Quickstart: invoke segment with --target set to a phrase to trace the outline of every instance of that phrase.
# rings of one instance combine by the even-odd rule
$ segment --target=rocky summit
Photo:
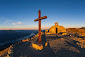
[[[53,34],[47,35],[49,34],[45,35],[47,34],[42,34],[42,41],[47,43],[47,46],[44,45],[42,50],[36,50],[36,49],[32,47],[32,42],[33,44],[36,40],[37,42],[38,36],[38,34],[34,36],[33,35],[32,39],[28,40],[30,41],[22,42],[24,41],[19,42],[12,46],[14,47],[11,49],[12,51],[13,52],[6,56],[13,57],[84,57],[85,56],[84,52],[85,54],[85,48],[83,47],[82,49],[81,46],[76,43],[80,42],[73,39],[78,39],[77,35],[78,36],[77,34],[75,37],[75,34],[71,35],[65,35],[57,34]],[[83,38],[85,37],[80,37]]]

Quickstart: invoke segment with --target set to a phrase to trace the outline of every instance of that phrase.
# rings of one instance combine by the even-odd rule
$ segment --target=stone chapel
[[[58,25],[57,21],[56,23],[55,21],[55,25],[51,26],[49,30],[45,30],[45,34],[55,34],[62,33],[66,33],[66,29],[62,26]]]

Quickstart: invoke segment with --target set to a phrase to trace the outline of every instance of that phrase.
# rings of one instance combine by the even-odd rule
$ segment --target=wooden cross
[[[41,20],[47,18],[47,16],[45,16],[41,17],[41,11],[39,9],[38,14],[38,19],[33,20],[35,21],[39,21],[39,31],[38,29],[39,34],[39,38],[38,39],[39,43],[41,43]]]

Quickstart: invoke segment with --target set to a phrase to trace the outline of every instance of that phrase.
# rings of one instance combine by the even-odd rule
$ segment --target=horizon
[[[38,28],[36,29],[0,29],[1,30],[38,30]],[[51,27],[47,29],[45,28],[40,30],[49,30]],[[64,29],[73,28],[77,28],[75,27],[69,27],[67,28]],[[76,29],[82,28],[83,27],[80,27]]]
[[[41,29],[43,30],[48,29],[52,26],[53,26],[55,22],[56,22],[60,23],[58,24],[66,28],[78,28],[85,27],[85,15],[84,17],[85,13],[85,1],[83,0],[35,0],[37,1],[33,0],[0,0],[0,30],[35,30],[33,29],[38,30],[38,22],[34,22],[34,20],[38,18],[38,12],[39,8],[41,11],[41,16],[47,16],[47,19],[41,21]]]

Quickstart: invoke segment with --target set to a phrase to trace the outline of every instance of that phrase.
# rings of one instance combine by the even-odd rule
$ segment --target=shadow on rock
[[[56,57],[81,57],[79,54],[79,53],[67,50],[64,48],[62,48],[62,49],[56,52]]]
[[[31,57],[56,57],[55,53],[54,53],[52,48],[50,46],[48,42],[48,46],[44,48],[41,50],[36,50],[32,51],[32,55],[29,56]]]
[[[76,57],[79,57],[77,56],[81,57],[85,57],[85,48],[82,48],[75,44],[76,40],[75,43],[73,40],[73,43],[71,43],[67,41],[66,41],[68,45],[70,45],[76,48],[80,51],[79,54],[76,54]],[[75,53],[74,52],[74,54],[75,54]]]

